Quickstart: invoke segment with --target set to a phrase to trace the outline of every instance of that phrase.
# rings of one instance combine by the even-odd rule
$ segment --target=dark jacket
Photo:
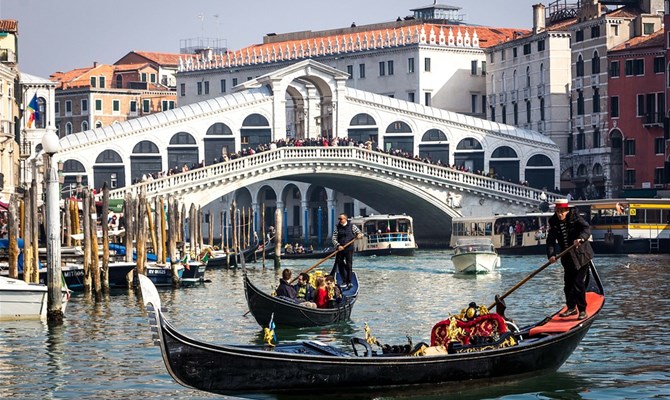
[[[345,245],[355,238],[359,233],[361,233],[357,226],[350,222],[343,226],[341,223],[338,223],[333,233],[333,237],[332,242],[334,246]],[[350,250],[353,251],[353,246],[349,246],[346,250]]]
[[[576,209],[571,209],[566,217],[568,240],[565,244],[559,226],[560,221],[557,215],[551,216],[548,221],[549,227],[546,242],[548,259],[556,255],[571,245],[577,239],[582,239],[583,242],[575,249],[569,252],[561,258],[561,262],[564,267],[571,267],[579,269],[583,266],[588,264],[594,255],[592,248],[589,241],[591,234],[590,226],[578,213]]]
[[[281,296],[289,298],[295,300],[297,296],[296,291],[293,286],[292,286],[287,282],[283,279],[280,279],[280,281],[279,285],[276,290],[276,294],[278,297]]]
[[[314,297],[314,288],[309,284],[307,284],[305,290],[305,294],[304,298],[298,298],[298,300],[313,301]],[[300,285],[296,283],[293,287],[296,292],[296,299],[297,297],[297,293],[299,293],[300,289]]]

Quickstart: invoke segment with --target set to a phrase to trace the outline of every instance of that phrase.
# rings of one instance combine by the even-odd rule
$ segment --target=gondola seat
[[[508,331],[505,321],[500,315],[493,313],[478,316],[470,320],[464,320],[454,317],[438,322],[433,328],[431,332],[431,346],[448,346],[451,342],[466,345],[470,345],[473,338],[491,338],[496,341],[503,334]]]
[[[545,334],[551,334],[567,332],[574,327],[579,325],[585,320],[578,320],[576,314],[572,317],[564,318],[559,317],[559,313],[566,311],[567,307],[564,306],[562,309],[542,323],[529,330],[530,337]],[[586,292],[587,309],[586,311],[589,316],[594,316],[602,306],[604,301],[604,296],[593,292]]]

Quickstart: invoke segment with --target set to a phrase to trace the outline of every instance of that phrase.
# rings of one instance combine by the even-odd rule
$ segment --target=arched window
[[[600,72],[600,60],[598,51],[594,51],[593,57],[591,62],[592,74],[599,74]]]
[[[101,128],[102,126],[102,122],[100,121],[96,121],[95,126],[97,128]]]
[[[67,122],[65,126],[65,135],[69,135],[72,134],[73,131],[72,124],[71,122]]]
[[[531,81],[530,70],[530,66],[527,66],[526,69],[526,87],[529,88],[531,87]]]
[[[395,121],[388,126],[386,130],[386,133],[411,133],[412,131],[410,127],[407,123],[400,121]]]
[[[576,64],[576,76],[578,77],[582,77],[584,74],[584,63],[582,55],[581,54],[578,56],[578,60]]]
[[[364,113],[362,113],[355,115],[352,119],[349,125],[356,126],[361,126],[359,125],[368,126],[372,126],[376,125],[376,122],[373,117],[368,114]]]
[[[513,72],[512,86],[512,90],[516,90],[517,88],[517,72],[515,69]]]
[[[84,131],[88,130],[88,122],[86,121],[82,121],[81,126],[81,131]]]
[[[222,123],[215,123],[209,127],[206,133],[208,135],[232,135],[233,133],[231,129],[226,124]]]

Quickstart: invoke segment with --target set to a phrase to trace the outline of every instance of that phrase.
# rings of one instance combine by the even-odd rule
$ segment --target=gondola
[[[322,326],[348,320],[350,316],[358,295],[359,284],[355,272],[352,273],[351,287],[342,289],[343,301],[338,307],[320,309],[307,307],[294,302],[289,299],[273,296],[263,291],[254,285],[245,270],[244,277],[244,286],[249,310],[261,327],[267,326],[274,313],[274,320],[275,326],[305,327]],[[336,274],[339,284],[339,275]]]
[[[210,256],[208,258],[206,264],[207,269],[233,269],[238,267],[238,262],[239,258],[237,252],[227,252],[220,250],[216,251],[212,251]],[[258,257],[258,252],[259,244],[257,240],[255,243],[241,251],[246,262],[255,261]]]
[[[444,383],[468,382],[475,385],[478,379],[485,383],[521,378],[557,370],[575,350],[601,311],[604,303],[604,292],[594,265],[590,269],[587,297],[589,318],[558,318],[559,311],[538,323],[507,331],[517,342],[506,347],[485,346],[463,350],[450,346],[447,351],[417,356],[414,351],[395,353],[372,351],[369,345],[358,351],[362,339],[352,339],[353,351],[347,351],[316,341],[301,341],[290,344],[264,345],[215,345],[196,340],[177,331],[163,314],[158,293],[148,279],[142,279],[141,284],[144,302],[148,307],[156,344],[160,346],[164,362],[169,373],[177,382],[187,387],[220,394],[245,395],[267,393],[280,394],[320,393],[342,391],[360,393],[366,391],[397,390],[401,387],[410,386],[412,390]]]
[[[326,248],[320,251],[307,251],[300,253],[290,253],[282,252],[280,258],[287,260],[290,259],[322,259],[329,256],[334,250],[333,248]],[[266,253],[266,258],[272,258],[275,254],[275,250],[268,250]]]

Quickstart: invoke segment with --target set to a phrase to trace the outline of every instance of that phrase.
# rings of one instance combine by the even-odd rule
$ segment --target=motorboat
[[[457,242],[454,248],[454,253],[451,259],[456,273],[483,273],[490,272],[499,267],[501,263],[500,258],[496,251],[494,246],[490,239],[484,238],[478,238],[474,239],[462,239]]]

